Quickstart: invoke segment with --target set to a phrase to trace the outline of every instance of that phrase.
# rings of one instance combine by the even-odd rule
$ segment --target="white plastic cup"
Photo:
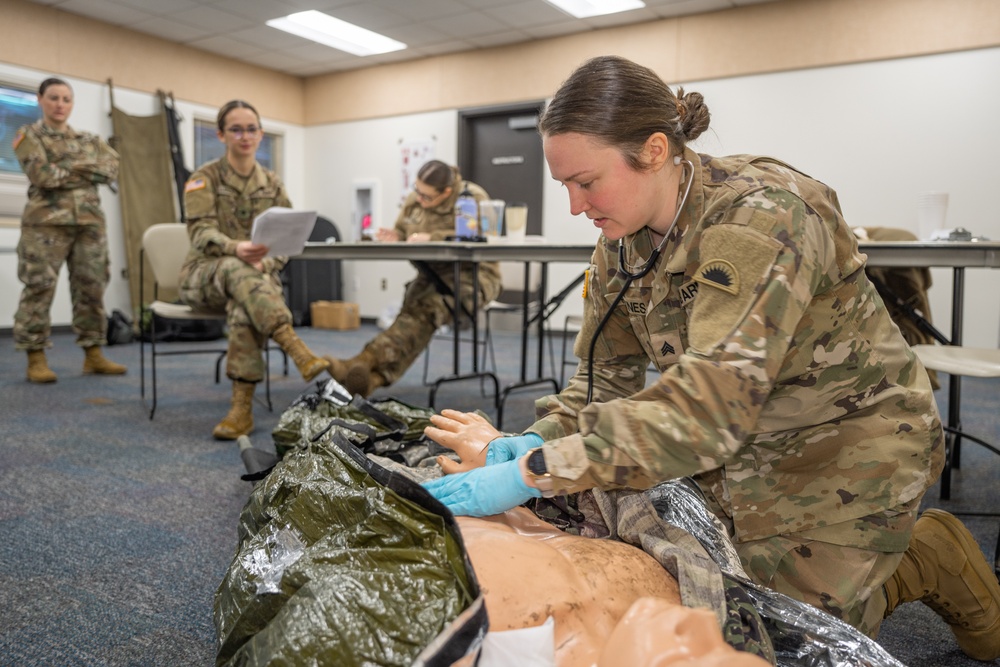
[[[505,213],[505,231],[510,243],[524,243],[526,235],[526,226],[527,222],[528,208],[526,204],[508,204]]]
[[[949,194],[944,192],[926,192],[918,196],[918,227],[921,241],[929,241],[934,239],[935,233],[946,228],[946,217],[949,198]]]

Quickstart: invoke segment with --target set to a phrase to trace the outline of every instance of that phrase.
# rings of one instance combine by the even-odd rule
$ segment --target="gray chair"
[[[176,291],[179,286],[179,275],[190,245],[187,229],[185,223],[164,223],[151,225],[143,234],[140,252],[140,294],[145,294],[145,260],[148,259],[153,275],[153,302],[140,306],[140,322],[149,322],[150,367],[151,383],[151,402],[149,406],[149,419],[153,419],[157,405],[157,357],[190,354],[216,354],[215,369],[215,382],[219,384],[221,377],[221,365],[227,351],[225,346],[195,347],[186,344],[174,343],[166,344],[171,349],[163,349],[165,343],[157,341],[156,321],[158,317],[164,320],[189,320],[226,321],[226,314],[222,312],[196,310],[186,305],[158,300],[160,290]],[[146,334],[140,336],[140,395],[144,403],[146,392]],[[265,349],[265,386],[266,406],[271,410],[269,345]],[[284,373],[288,373],[287,356],[284,356]]]
[[[1000,349],[989,348],[985,349],[961,346],[921,344],[911,347],[927,369],[949,374],[949,400],[948,413],[945,426],[946,436],[945,463],[941,478],[941,499],[950,499],[951,470],[958,468],[961,440],[967,439],[1000,456],[1000,448],[962,429],[960,409],[960,380],[962,376],[970,377],[991,378],[1000,377]],[[953,512],[957,515],[1000,517],[996,507],[992,511],[974,512]],[[1000,577],[1000,533],[998,536],[994,557],[994,569]]]

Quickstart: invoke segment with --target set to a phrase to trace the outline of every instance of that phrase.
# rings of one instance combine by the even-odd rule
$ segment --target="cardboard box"
[[[311,318],[311,325],[315,328],[342,330],[350,330],[360,328],[360,316],[359,305],[351,302],[335,301],[315,301],[310,304]]]

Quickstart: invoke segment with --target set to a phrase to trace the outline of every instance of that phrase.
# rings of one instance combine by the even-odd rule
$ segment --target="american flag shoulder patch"
[[[186,193],[194,191],[201,189],[205,189],[206,185],[205,179],[201,178],[190,180],[186,183],[184,190],[185,194]]]

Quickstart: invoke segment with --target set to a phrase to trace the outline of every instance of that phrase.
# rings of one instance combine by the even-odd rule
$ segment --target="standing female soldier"
[[[13,142],[15,152],[30,183],[18,248],[18,278],[24,285],[13,327],[16,349],[26,350],[28,357],[27,380],[39,383],[55,382],[57,377],[47,364],[44,349],[50,345],[51,323],[50,311],[61,266],[65,261],[68,271],[73,311],[72,327],[77,336],[77,344],[85,350],[83,373],[106,374],[124,374],[127,368],[104,358],[100,349],[106,342],[107,322],[103,302],[104,293],[110,277],[105,218],[101,208],[97,186],[116,180],[118,172],[118,155],[98,136],[73,130],[67,122],[73,107],[73,91],[67,83],[57,78],[48,78],[39,86],[38,99],[43,117],[33,124],[20,128]]]
[[[252,223],[255,217],[271,206],[291,207],[279,177],[256,162],[256,151],[263,135],[259,116],[251,104],[234,99],[222,107],[217,116],[217,135],[226,147],[226,156],[204,165],[190,177],[185,187],[185,205],[191,248],[181,272],[180,298],[190,307],[227,312],[228,333],[227,375],[233,382],[232,406],[229,412],[213,431],[215,438],[230,440],[253,431],[252,401],[255,385],[264,378],[263,348],[271,337],[291,356],[303,378],[308,382],[327,368],[329,363],[313,354],[291,329],[292,316],[285,303],[279,273],[288,260],[282,257],[267,257],[268,247],[250,242]]]
[[[572,214],[584,213],[602,232],[587,282],[583,328],[577,340],[578,372],[561,394],[537,402],[541,417],[524,435],[490,444],[493,464],[428,483],[432,493],[459,514],[490,514],[542,495],[619,486],[645,488],[665,479],[694,475],[715,514],[729,527],[746,572],[759,583],[816,606],[874,636],[884,616],[901,602],[920,599],[944,616],[967,655],[988,661],[1000,655],[1000,587],[969,531],[952,515],[932,509],[916,520],[920,501],[943,467],[943,432],[926,372],[903,339],[864,271],[865,260],[830,188],[777,160],[746,155],[719,158],[696,153],[685,146],[709,127],[709,113],[700,94],[675,94],[650,70],[618,57],[601,57],[584,64],[561,86],[540,122],[544,151],[553,177],[567,187]],[[663,372],[656,383],[645,389],[645,367],[651,361]]]
[[[452,263],[421,263],[421,273],[407,285],[400,312],[390,327],[368,342],[360,354],[349,360],[331,359],[331,374],[351,392],[367,396],[376,388],[390,385],[402,376],[427,345],[438,328],[453,321],[451,309],[455,301],[442,295],[436,283],[442,283],[450,290],[454,290],[454,276]],[[404,202],[393,229],[379,229],[377,240],[383,242],[417,242],[442,241],[455,233],[455,203],[460,194],[467,189],[478,202],[489,198],[486,191],[476,184],[463,180],[458,170],[436,159],[423,164],[418,172],[413,191]],[[498,265],[494,262],[479,263],[478,279],[479,291],[477,299],[480,309],[500,294],[501,284]],[[462,267],[460,301],[466,312],[472,312],[472,265]]]

